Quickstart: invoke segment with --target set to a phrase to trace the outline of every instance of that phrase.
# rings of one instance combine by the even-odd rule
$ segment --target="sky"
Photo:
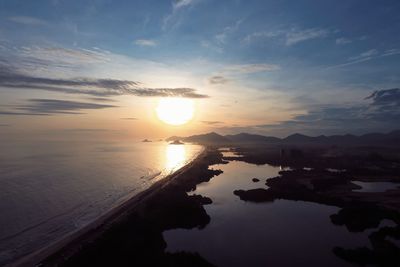
[[[330,0],[301,0],[295,1],[275,0],[160,0],[134,1],[84,0],[76,1],[58,0],[34,1],[0,0],[0,138],[78,138],[163,138],[172,135],[187,135],[213,131],[223,134],[245,132],[277,136],[284,136],[297,132],[310,135],[379,132],[388,132],[400,128],[400,1]],[[194,118],[185,126],[169,126],[157,119],[155,110],[159,100],[166,97],[180,97],[193,100],[196,106]]]

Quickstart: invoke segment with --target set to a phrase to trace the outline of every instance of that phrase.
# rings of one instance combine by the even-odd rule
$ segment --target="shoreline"
[[[50,257],[61,252],[65,258],[66,257],[71,256],[81,249],[80,248],[82,242],[89,243],[94,241],[98,238],[108,229],[121,220],[141,204],[156,194],[177,177],[183,174],[199,161],[201,161],[211,151],[204,145],[201,151],[186,164],[179,169],[159,180],[158,180],[148,188],[128,198],[115,206],[95,220],[87,225],[74,231],[46,246],[26,255],[21,257],[13,262],[6,264],[5,267],[14,267],[35,266]],[[153,178],[153,179],[160,175],[160,174]]]

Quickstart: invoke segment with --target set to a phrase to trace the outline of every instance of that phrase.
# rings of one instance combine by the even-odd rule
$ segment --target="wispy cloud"
[[[86,67],[92,66],[95,64],[110,62],[110,52],[96,48],[90,49],[57,47],[29,46],[14,47],[12,46],[5,46],[1,49],[5,50],[0,57],[0,67],[5,66],[9,68],[13,68],[21,72],[29,73],[30,75],[33,73],[43,73],[76,72],[81,72]]]
[[[248,44],[253,42],[257,40],[258,39],[267,38],[271,38],[279,36],[283,34],[285,32],[283,31],[258,31],[260,32],[255,32],[248,35],[244,38],[242,42]]]
[[[222,76],[213,76],[209,78],[209,83],[212,84],[226,84],[229,80]]]
[[[302,30],[293,29],[286,34],[286,45],[290,46],[302,42],[309,40],[326,37],[329,33],[329,31],[325,29],[313,28],[312,29],[308,29]]]
[[[238,29],[242,22],[242,20],[237,20],[235,23],[229,26],[225,27],[222,31],[215,35],[215,38],[218,44],[225,44],[226,41],[228,37]]]
[[[395,106],[399,108],[400,110],[400,88],[392,88],[394,89],[379,90],[375,91],[369,96],[364,99],[369,99],[373,100],[372,105],[376,106],[377,105],[386,105]]]
[[[125,118],[120,118],[123,120],[138,120],[138,118],[132,117],[129,117]]]
[[[225,45],[230,43],[229,40],[232,36],[238,29],[242,23],[244,21],[241,19],[236,21],[232,24],[223,28],[223,29],[217,32],[213,37],[209,38],[206,40],[202,40],[200,43],[202,47],[210,49],[220,53],[224,52],[224,49]]]
[[[258,40],[258,39],[262,39],[277,38],[283,41],[286,46],[291,46],[305,41],[327,37],[331,32],[331,31],[327,29],[315,28],[303,29],[299,29],[294,27],[289,29],[282,29],[270,31],[260,31],[252,33],[246,36],[242,41],[245,44],[249,44]]]
[[[200,121],[204,124],[211,125],[221,124],[224,122],[220,121],[210,121],[202,120],[204,121]]]
[[[116,107],[118,106],[93,103],[72,101],[67,100],[45,99],[29,99],[27,104],[13,106],[13,109],[10,111],[0,111],[0,115],[41,115],[68,114],[82,114],[82,110],[86,110],[100,109]]]
[[[347,38],[341,37],[342,38],[337,38],[335,42],[336,42],[337,45],[345,45],[353,42],[351,41],[353,40],[351,40]]]
[[[72,132],[106,132],[111,131],[113,130],[101,128],[66,128],[68,129],[63,129],[63,131]]]
[[[77,62],[75,61],[84,62],[96,62],[105,61],[109,58],[107,58],[108,51],[103,50],[96,48],[89,50],[90,49],[74,48],[74,49],[59,47],[48,47],[34,46],[32,47],[22,47],[20,52],[24,55],[28,55],[37,57],[41,57],[49,60],[54,58],[63,59],[69,62]]]
[[[166,30],[171,27],[174,27],[180,23],[179,19],[177,19],[178,14],[183,10],[189,8],[189,7],[194,5],[195,3],[201,1],[199,0],[173,0],[172,3],[172,9],[171,13],[165,16],[163,20],[162,29]]]
[[[386,57],[384,56],[389,56],[396,55],[400,54],[400,49],[387,49],[389,50],[385,50],[382,54],[381,56]]]
[[[104,97],[88,97],[88,99],[96,102],[116,102],[116,100],[110,98]]]
[[[136,81],[109,79],[77,78],[63,79],[36,77],[22,74],[13,69],[8,68],[0,64],[0,88],[41,90],[58,92],[70,94],[84,94],[100,97],[123,95],[132,95],[142,97],[174,97],[197,98],[207,98],[207,95],[197,93],[196,89],[188,88],[145,88],[141,83]]]
[[[261,72],[273,71],[280,70],[280,66],[273,64],[240,64],[236,65],[231,65],[226,67],[223,71],[224,73],[235,74],[247,74]]]
[[[41,19],[35,18],[36,17],[24,16],[12,16],[14,17],[9,17],[8,20],[17,23],[27,25],[37,26],[38,25],[46,25],[47,23],[47,22]]]
[[[336,39],[335,42],[338,45],[346,45],[354,42],[365,41],[367,38],[367,36],[362,36],[358,37],[351,37],[353,38],[341,37]]]
[[[195,1],[193,0],[174,0],[172,4],[174,10],[177,10],[182,8],[188,6],[192,5]]]
[[[369,50],[364,52],[359,55],[355,56],[349,58],[349,61],[365,60],[368,59],[366,60],[370,59],[373,55],[374,56],[378,54],[378,50],[376,49],[371,49]]]
[[[339,64],[328,67],[329,68],[335,68],[348,66],[368,61],[373,60],[379,58],[390,56],[399,55],[400,53],[400,49],[395,48],[397,49],[391,49],[380,52],[376,49],[371,49],[354,56],[348,58],[346,63]]]
[[[141,46],[153,47],[157,45],[157,43],[155,41],[147,39],[139,39],[134,41],[135,44]]]
[[[220,85],[225,84],[233,80],[238,76],[256,73],[263,72],[270,72],[280,70],[280,66],[273,64],[236,64],[234,65],[228,65],[224,67],[224,68],[217,72],[212,76],[208,78],[208,82],[212,85]]]
[[[205,48],[213,50],[219,53],[222,53],[224,51],[222,47],[218,45],[214,44],[215,43],[208,40],[202,40],[200,43],[201,46]]]

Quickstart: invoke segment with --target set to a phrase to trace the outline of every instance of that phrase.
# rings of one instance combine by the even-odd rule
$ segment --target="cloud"
[[[374,49],[370,49],[370,50],[364,52],[359,55],[355,56],[349,58],[349,61],[366,60],[372,59],[370,58],[378,54],[378,50]]]
[[[399,55],[400,53],[400,49],[394,48],[396,49],[392,49],[384,50],[386,51],[380,53],[377,49],[371,49],[361,53],[355,56],[349,57],[346,62],[341,64],[335,65],[328,67],[329,68],[334,68],[348,66],[372,60],[379,58],[390,56]]]
[[[358,41],[363,41],[367,39],[367,37],[365,36],[361,36],[359,37],[355,37],[351,39],[350,38],[342,37],[336,39],[335,41],[337,45],[345,45]]]
[[[0,56],[0,87],[11,89],[28,89],[52,91],[71,94],[84,94],[96,97],[106,97],[118,95],[157,96],[176,96],[192,98],[206,98],[208,95],[200,94],[194,89],[188,88],[153,88],[145,85],[138,81],[114,79],[105,78],[105,79],[98,78],[94,75],[124,77],[132,77],[133,71],[137,71],[137,75],[148,79],[148,72],[163,73],[169,73],[166,75],[176,75],[170,66],[152,61],[135,59],[125,56],[116,54],[94,47],[90,49],[34,46],[28,47],[14,47],[6,44]],[[161,76],[155,79],[161,80]]]
[[[262,31],[258,32],[255,32],[246,36],[242,41],[244,43],[248,44],[253,42],[257,40],[257,39],[266,38],[273,38],[281,35],[285,32],[281,31]]]
[[[45,99],[29,99],[27,104],[22,105],[18,105],[14,106],[12,111],[0,111],[0,115],[41,115],[68,114],[82,114],[82,110],[86,110],[100,109],[116,107],[118,106],[92,103],[84,102],[71,101],[67,100]]]
[[[292,119],[276,124],[257,125],[255,128],[261,128],[270,132],[283,133],[287,133],[300,132],[316,134],[337,134],[346,131],[356,133],[360,133],[370,131],[386,131],[389,129],[393,130],[398,128],[398,123],[400,120],[400,88],[380,90],[374,92],[364,99],[371,102],[353,106],[328,106],[317,108],[310,110],[305,114],[296,115]]]
[[[373,100],[372,105],[376,106],[387,105],[400,108],[400,89],[398,88],[392,88],[394,89],[379,90],[375,91],[369,96],[364,99],[369,99]]]
[[[157,45],[157,43],[155,41],[147,39],[139,39],[134,41],[135,44],[141,46],[153,47]]]
[[[172,7],[173,5],[173,10],[177,10],[191,5],[196,1],[192,0],[175,0],[174,2],[173,0]]]
[[[88,99],[96,102],[116,102],[116,100],[104,97],[88,97]]]
[[[138,89],[130,89],[127,94],[129,94],[142,97],[174,97],[195,98],[199,99],[202,98],[208,98],[209,96],[207,95],[196,93],[196,90],[191,88],[156,88],[152,89],[148,88],[142,88]]]
[[[294,45],[298,43],[313,39],[321,38],[326,37],[329,33],[329,31],[325,29],[313,28],[311,29],[299,30],[293,29],[287,33],[286,34],[286,45],[289,46]]]
[[[202,123],[210,125],[221,124],[224,122],[220,121],[201,121]]]
[[[138,120],[138,118],[132,117],[129,117],[125,118],[120,118],[123,120]]]
[[[164,17],[163,22],[162,28],[163,30],[167,30],[168,28],[177,26],[180,22],[178,15],[182,10],[194,5],[195,3],[199,1],[200,0],[175,0],[173,1],[172,2],[172,12]]]
[[[8,127],[12,125],[9,124],[0,124],[0,127]]]
[[[209,39],[210,40],[202,40],[200,43],[202,47],[214,50],[219,53],[222,53],[224,50],[224,45],[229,42],[228,40],[230,36],[236,32],[241,24],[243,20],[238,20],[233,23],[233,24],[222,29],[221,31],[214,35],[214,37]]]
[[[124,95],[130,95],[142,97],[174,97],[197,98],[207,98],[210,96],[197,93],[195,89],[189,88],[149,88],[143,87],[141,83],[136,81],[109,79],[77,78],[63,79],[36,77],[21,74],[12,69],[0,65],[0,88],[23,89],[27,90],[27,89],[51,91],[72,94],[83,94],[101,97]]]
[[[5,66],[10,69],[18,70],[19,72],[28,73],[30,76],[33,73],[61,73],[76,72],[80,73],[87,67],[92,67],[101,63],[106,63],[110,61],[110,52],[96,48],[88,49],[74,48],[74,49],[59,47],[51,47],[29,46],[15,47],[8,45],[2,47],[3,52],[0,57],[0,68],[4,68]]]
[[[224,50],[220,46],[216,45],[215,44],[211,42],[206,40],[202,40],[200,43],[201,46],[205,48],[214,50],[219,53],[222,53]]]
[[[394,121],[398,123],[400,120],[400,88],[392,88],[394,89],[379,90],[374,92],[365,99],[373,101],[369,106],[367,111],[368,119],[371,120],[386,122]]]
[[[4,111],[0,110],[0,116],[3,115],[27,115],[25,116],[35,115],[40,116],[38,115],[42,115],[44,116],[49,114],[43,114],[45,113],[41,114],[38,113],[34,114],[28,113],[18,112],[8,111]]]
[[[400,54],[400,49],[388,49],[390,50],[385,50],[381,56],[386,57],[384,56],[389,56],[396,55]]]
[[[242,41],[245,44],[249,44],[259,39],[266,38],[279,38],[284,42],[286,46],[291,46],[309,40],[327,37],[331,32],[330,30],[326,29],[316,28],[302,29],[294,28],[289,29],[282,29],[270,31],[261,31],[255,32],[246,36]]]
[[[24,16],[12,16],[14,17],[9,17],[8,20],[17,23],[27,25],[37,26],[38,25],[46,25],[47,23],[43,20],[34,17]]]
[[[341,37],[342,38],[337,38],[336,40],[336,44],[339,45],[345,45],[353,42],[351,40],[347,38]]]
[[[215,38],[218,44],[220,45],[225,44],[226,41],[229,35],[230,35],[236,31],[238,31],[237,30],[242,22],[242,20],[237,20],[233,25],[225,27],[221,32],[215,35]]]
[[[238,65],[231,65],[225,68],[223,71],[224,72],[232,74],[247,74],[260,72],[273,71],[280,70],[280,66],[273,64],[242,64]]]
[[[101,128],[66,128],[68,129],[63,129],[63,131],[74,132],[104,132],[111,131],[113,130]]]
[[[224,84],[228,82],[229,80],[222,76],[213,76],[209,78],[209,83],[212,84]]]
[[[103,62],[108,60],[107,55],[108,57],[109,52],[104,50],[98,49],[86,49],[78,48],[72,49],[60,47],[43,47],[36,46],[32,47],[22,47],[20,53],[23,55],[32,57],[41,58],[49,60],[55,60],[63,62],[74,63],[90,62],[93,63]]]
[[[109,89],[118,90],[127,89],[140,84],[138,82],[122,80],[106,79],[79,78],[71,79],[59,79],[49,78],[35,77],[17,73],[17,72],[11,69],[0,66],[0,86],[9,87],[7,86],[16,87],[24,87],[28,88],[33,85],[34,87],[43,85],[58,86],[86,87],[91,87]]]

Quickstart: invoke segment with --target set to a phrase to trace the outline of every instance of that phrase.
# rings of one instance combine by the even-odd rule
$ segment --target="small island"
[[[179,140],[175,140],[171,142],[168,144],[176,145],[180,145],[185,144]]]

